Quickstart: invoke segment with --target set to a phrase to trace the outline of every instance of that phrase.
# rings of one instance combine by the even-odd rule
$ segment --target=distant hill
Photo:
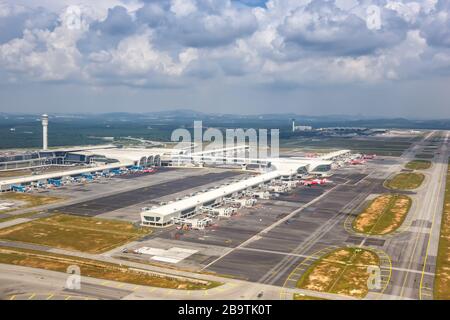
[[[65,123],[82,121],[84,123],[93,125],[100,123],[126,123],[128,122],[139,123],[143,125],[170,124],[173,126],[182,125],[191,125],[194,120],[203,120],[208,126],[229,127],[272,127],[286,128],[291,125],[291,119],[295,119],[297,124],[310,125],[314,127],[325,127],[342,126],[380,128],[402,128],[443,129],[450,129],[450,119],[423,120],[400,118],[396,118],[370,117],[362,115],[332,115],[314,116],[294,114],[294,113],[246,115],[238,115],[234,114],[201,112],[189,109],[176,109],[172,110],[138,113],[116,112],[97,114],[88,114],[84,113],[76,114],[49,114],[51,123],[65,122]],[[23,123],[28,123],[37,122],[40,118],[40,114],[18,114],[1,112],[0,115],[0,124],[7,126]]]

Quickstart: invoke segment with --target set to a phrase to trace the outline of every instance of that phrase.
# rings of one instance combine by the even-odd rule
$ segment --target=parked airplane
[[[61,180],[57,179],[48,179],[48,183],[56,187],[60,187],[61,185]]]
[[[366,163],[366,161],[362,159],[354,159],[350,161],[350,164],[353,165],[361,165]]]
[[[329,183],[333,182],[327,179],[313,179],[311,180],[306,180],[300,181],[300,184],[305,186],[309,186],[310,187],[314,185],[324,185],[328,183]]]

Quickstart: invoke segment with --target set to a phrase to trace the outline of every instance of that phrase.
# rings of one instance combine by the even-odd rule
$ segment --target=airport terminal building
[[[213,207],[224,202],[225,199],[235,197],[240,194],[276,180],[291,180],[301,175],[318,173],[322,174],[331,171],[332,161],[319,159],[300,159],[278,158],[266,159],[266,163],[270,163],[270,167],[266,167],[266,172],[228,185],[224,185],[205,192],[176,201],[171,202],[163,205],[150,208],[143,208],[141,212],[141,226],[164,227],[174,224],[177,219],[184,219],[189,218],[201,212],[203,207]]]
[[[141,214],[141,225],[146,226],[163,227],[173,224],[173,220],[179,218],[183,219],[191,217],[199,212],[202,207],[214,206],[216,204],[220,204],[225,198],[235,196],[242,192],[271,181],[276,178],[280,177],[280,173],[276,171],[272,171],[234,183],[227,185],[190,197],[158,207],[150,208],[143,208]]]

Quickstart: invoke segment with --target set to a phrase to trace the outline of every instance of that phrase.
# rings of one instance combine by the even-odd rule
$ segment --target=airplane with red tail
[[[350,161],[350,164],[353,165],[361,165],[366,163],[367,162],[363,159],[354,159]]]
[[[310,187],[314,185],[324,185],[328,183],[329,183],[333,182],[327,179],[313,179],[311,180],[304,180],[300,181],[300,184],[304,186],[308,186]]]

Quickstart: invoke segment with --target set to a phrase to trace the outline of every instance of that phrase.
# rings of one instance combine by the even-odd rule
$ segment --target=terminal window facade
[[[195,207],[191,207],[193,208],[186,209],[182,211],[181,212],[181,217],[183,218],[193,215],[195,212]]]
[[[319,172],[326,172],[331,170],[331,165],[320,165],[315,168],[314,167],[314,171]]]

